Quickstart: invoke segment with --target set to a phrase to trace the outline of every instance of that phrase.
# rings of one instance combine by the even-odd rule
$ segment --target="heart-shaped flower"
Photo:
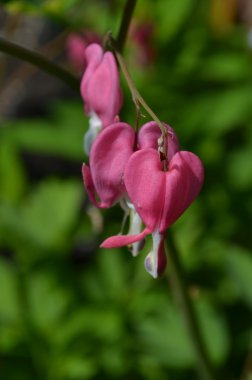
[[[133,152],[135,137],[134,131],[128,124],[119,122],[121,123],[116,123],[104,129],[96,138],[92,146],[90,154],[90,168],[84,164],[82,170],[84,183],[90,199],[93,204],[101,208],[106,208],[110,207],[119,200],[122,195],[126,192],[123,180],[123,175],[125,166]],[[100,201],[96,201],[96,193],[99,197]]]
[[[134,205],[136,210],[141,217],[146,226],[152,231],[158,231],[162,233],[176,221],[189,206],[199,193],[203,183],[204,173],[203,166],[199,158],[193,153],[186,151],[180,151],[174,154],[169,163],[168,170],[164,172],[157,153],[154,149],[145,149],[134,153],[129,160],[125,168],[124,177],[124,181],[128,195]]]
[[[143,149],[134,153],[130,158],[125,168],[124,175],[124,181],[127,193],[137,212],[147,227],[139,235],[115,236],[111,237],[104,241],[101,246],[105,248],[121,246],[131,244],[142,239],[148,234],[153,233],[154,248],[146,262],[146,269],[155,277],[159,276],[163,271],[165,266],[163,241],[166,229],[174,223],[190,205],[196,197],[200,191],[204,180],[204,171],[203,166],[200,160],[195,154],[185,151],[178,151],[172,157],[168,165],[168,170],[164,171],[156,150],[152,149]]]

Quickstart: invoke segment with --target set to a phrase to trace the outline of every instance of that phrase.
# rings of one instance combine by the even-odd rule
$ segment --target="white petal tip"
[[[151,251],[147,256],[144,263],[146,271],[155,279],[157,279],[158,278],[157,269],[153,264],[153,254]]]
[[[102,123],[100,118],[92,111],[91,111],[90,115],[89,124],[89,128],[85,135],[84,136],[84,151],[87,155],[91,155],[90,154],[91,147],[97,135],[100,131],[102,128]]]

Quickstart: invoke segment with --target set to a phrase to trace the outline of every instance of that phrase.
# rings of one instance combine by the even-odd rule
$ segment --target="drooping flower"
[[[137,212],[147,227],[141,233],[134,235],[118,236],[114,236],[107,239],[102,243],[101,247],[108,248],[117,247],[134,243],[143,239],[147,234],[152,234],[153,240],[153,249],[146,258],[145,265],[146,269],[155,278],[161,275],[165,268],[166,262],[164,243],[165,232],[182,214],[190,205],[199,193],[203,183],[204,177],[204,171],[203,166],[199,158],[191,152],[183,151],[176,152],[171,158],[168,164],[168,170],[164,171],[156,150],[151,148],[147,148],[138,151],[133,154],[128,161],[124,173],[124,181],[127,193]]]
[[[85,151],[89,154],[91,146],[95,138],[101,129],[106,127],[115,121],[115,119],[118,114],[122,104],[122,93],[120,88],[118,68],[114,57],[111,52],[104,52],[101,46],[97,44],[90,44],[85,51],[85,57],[87,66],[82,78],[80,87],[81,95],[85,105],[85,113],[90,116],[89,129],[85,137]]]
[[[143,125],[141,129],[139,130],[137,138],[137,150],[142,149],[152,148],[158,151],[158,141],[160,137],[160,129],[158,125],[154,120]],[[129,209],[130,222],[130,226],[129,230],[128,235],[135,235],[141,232],[143,226],[143,222],[141,218],[135,208],[132,202],[128,199],[126,203]],[[168,125],[163,123],[164,127],[166,127],[169,136],[168,141],[168,159],[170,160],[173,155],[179,150],[179,142],[177,136],[172,128]],[[145,238],[142,239],[129,245],[128,246],[133,256],[137,256],[143,248],[145,244]]]
[[[103,130],[96,138],[92,146],[90,153],[90,168],[84,164],[82,170],[84,183],[90,199],[92,203],[101,208],[106,208],[110,207],[118,201],[126,192],[123,180],[123,175],[125,166],[133,152],[135,136],[134,130],[128,124],[119,122],[120,123],[115,123]],[[96,201],[96,194],[99,196],[100,200]]]
[[[160,135],[160,129],[156,122],[148,122],[136,134],[129,124],[118,122],[104,129],[97,137],[91,149],[90,158],[90,168],[83,164],[83,179],[91,202],[102,209],[110,207],[120,200],[126,204],[131,217],[129,234],[125,236],[119,235],[108,239],[103,243],[102,247],[112,247],[126,245],[130,245],[133,256],[136,256],[144,245],[144,239],[146,235],[152,233],[153,241],[153,249],[146,259],[146,268],[155,277],[160,276],[165,267],[166,259],[163,245],[165,229],[171,224],[166,223],[164,228],[160,228],[160,222],[155,211],[161,219],[164,217],[162,207],[165,197],[167,201],[167,193],[164,194],[166,183],[166,176],[168,176],[168,193],[174,191],[174,186],[170,184],[170,178],[168,173],[173,171],[173,159],[177,154],[186,154],[187,161],[190,156],[201,162],[196,156],[189,152],[179,152],[179,144],[176,134],[170,126],[164,124],[169,133],[168,144],[168,159],[170,163],[169,172],[163,172],[161,163],[158,157],[158,139]],[[175,161],[174,166],[178,165],[182,166],[178,171],[178,176],[188,173],[179,160],[179,155]],[[160,178],[160,184],[157,180],[157,186],[152,187],[156,177]],[[183,208],[186,208],[193,199],[189,198]],[[168,206],[169,214],[172,207],[172,200]],[[141,232],[143,222],[147,225],[145,229]],[[148,152],[154,156],[149,160]],[[150,219],[148,215],[152,216],[154,222]],[[176,214],[175,219],[181,216]],[[144,206],[148,199],[149,203]],[[156,163],[152,165],[155,158]]]
[[[129,124],[118,122],[106,127],[96,138],[92,146],[90,153],[90,167],[84,164],[82,169],[84,182],[86,188],[90,199],[92,203],[101,208],[109,208],[123,197],[127,200],[127,194],[124,183],[124,171],[127,163],[135,151],[151,147],[157,149],[157,140],[160,135],[160,130],[156,122],[149,122],[144,125],[137,134]],[[177,137],[171,127],[164,124],[172,137],[168,140],[169,154],[176,152],[179,148]],[[96,198],[96,194],[100,198],[99,202]]]

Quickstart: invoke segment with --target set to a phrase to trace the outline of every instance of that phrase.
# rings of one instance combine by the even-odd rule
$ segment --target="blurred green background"
[[[142,254],[133,259],[127,249],[105,251],[98,248],[103,239],[120,231],[123,214],[119,206],[101,212],[90,205],[82,183],[81,164],[89,159],[83,154],[83,137],[88,125],[80,96],[55,79],[13,58],[0,54],[0,353],[0,380],[67,380],[110,379],[177,380],[198,379],[193,348],[183,322],[183,318],[170,290],[169,275],[159,280],[154,280],[144,271],[143,262],[150,246],[149,240]],[[210,357],[223,374],[222,379],[248,380],[252,362],[252,237],[252,54],[249,37],[252,15],[251,1],[227,0],[138,0],[132,26],[137,30],[142,27],[149,30],[143,44],[130,32],[124,55],[138,89],[158,116],[173,127],[179,136],[182,148],[197,153],[204,162],[206,173],[204,188],[196,201],[172,228],[186,271],[189,292],[195,305]],[[51,0],[2,1],[0,12],[1,34],[6,38],[38,51],[75,72],[65,48],[67,36],[74,31],[91,30],[102,36],[110,29],[116,36],[125,1]],[[134,123],[135,110],[128,90],[123,79],[125,98],[121,120]],[[142,117],[143,123],[149,119]]]

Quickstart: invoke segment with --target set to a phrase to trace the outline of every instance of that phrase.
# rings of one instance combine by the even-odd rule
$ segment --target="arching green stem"
[[[36,52],[32,51],[28,49],[6,40],[0,36],[0,51],[10,55],[27,62],[37,67],[53,76],[58,78],[65,82],[68,86],[77,91],[79,91],[79,79],[75,77],[69,72],[63,68],[53,62],[48,60],[42,55]]]

